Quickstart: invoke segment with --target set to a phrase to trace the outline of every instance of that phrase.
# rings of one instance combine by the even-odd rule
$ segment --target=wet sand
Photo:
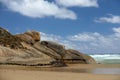
[[[36,66],[38,67],[32,66],[27,66],[26,68],[26,66],[4,65],[0,65],[0,80],[120,80],[120,64],[116,65],[106,64],[71,64],[73,65],[68,65],[68,67],[56,67],[58,68],[50,67],[42,67]]]

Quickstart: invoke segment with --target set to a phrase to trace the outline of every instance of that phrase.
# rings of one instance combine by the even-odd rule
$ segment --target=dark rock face
[[[67,66],[65,62],[61,61],[55,61],[51,62],[51,65],[54,67],[62,67],[65,66],[63,67]]]
[[[94,59],[91,57],[78,51],[70,49],[68,50],[65,49],[65,46],[59,44],[54,42],[48,41],[41,41],[40,43],[40,33],[35,31],[32,31],[26,32],[22,34],[13,35],[11,34],[6,30],[2,28],[0,28],[0,64],[9,64],[26,65],[50,65],[55,67],[66,66],[67,63],[82,63],[87,64],[96,63]]]
[[[66,52],[65,47],[65,46],[59,44],[51,41],[41,41],[41,45],[43,45],[47,47],[56,52],[57,52],[57,54],[61,56],[61,58],[62,60]]]
[[[22,40],[20,38],[16,37],[11,34],[6,30],[0,27],[0,45],[2,46],[9,47],[14,49],[19,48],[23,48],[22,43],[21,45]]]
[[[72,49],[68,49],[67,52],[66,57],[65,55],[65,59],[69,59],[70,61],[70,59],[75,61],[76,59],[77,63],[93,64],[97,63],[96,62],[93,58],[86,54],[84,54],[78,51]]]

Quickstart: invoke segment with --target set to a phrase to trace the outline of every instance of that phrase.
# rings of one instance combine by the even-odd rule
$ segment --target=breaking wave
[[[92,57],[99,63],[112,64],[120,64],[120,54],[105,54],[101,55],[97,54],[98,55],[93,54],[95,55],[89,55]]]

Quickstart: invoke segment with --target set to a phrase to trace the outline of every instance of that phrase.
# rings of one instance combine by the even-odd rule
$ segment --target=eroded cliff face
[[[87,64],[96,63],[94,59],[89,56],[79,52],[80,51],[72,50],[66,50],[64,45],[61,45],[57,43],[49,41],[40,41],[40,33],[36,31],[30,31],[20,34],[13,35],[6,30],[2,28],[0,28],[0,64],[9,64],[26,65],[51,65],[55,64],[55,66],[59,66],[57,65],[63,66],[68,63],[82,63]]]
[[[26,32],[22,34],[13,35],[6,30],[2,28],[0,28],[0,63],[3,64],[11,64],[26,65],[41,65],[45,64],[43,65],[48,64],[48,65],[53,61],[54,61],[56,60],[52,57],[48,55],[47,54],[53,53],[50,50],[46,52],[49,52],[46,54],[45,55],[46,49],[40,45],[40,33],[36,31],[32,31]],[[38,44],[40,49],[41,49],[43,50],[39,50],[34,47],[35,44]]]
[[[14,48],[12,49],[19,48],[23,48],[22,44],[20,43],[23,42],[21,39],[15,36],[14,36],[6,30],[0,27],[0,45],[5,47]]]

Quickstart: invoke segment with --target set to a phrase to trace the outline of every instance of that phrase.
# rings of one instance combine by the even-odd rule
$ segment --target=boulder
[[[36,42],[40,41],[40,33],[36,31],[29,31],[27,32],[26,32],[22,34],[18,34],[14,35],[14,36],[18,37],[25,42],[32,45]]]
[[[69,48],[66,52],[66,54],[64,58],[65,60],[70,60],[70,59],[74,61],[74,62],[71,63],[79,63],[92,64],[96,63],[96,61],[90,56],[86,54],[80,52],[76,50],[70,49]],[[69,62],[70,61],[68,61],[68,62]]]
[[[57,59],[59,59],[65,62],[66,63],[78,63],[81,64],[79,63],[89,64],[96,63],[96,62],[93,58],[88,55],[82,53],[76,50],[70,49],[66,50],[65,48],[66,47],[62,45],[51,41],[41,41],[41,45],[45,46],[50,49],[54,51],[53,55],[57,55],[58,54],[62,57]]]

